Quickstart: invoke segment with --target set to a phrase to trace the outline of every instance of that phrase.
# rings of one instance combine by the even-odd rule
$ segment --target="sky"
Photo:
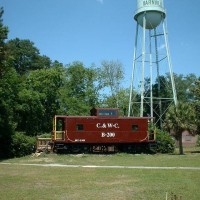
[[[122,63],[125,73],[125,80],[124,84],[128,86],[131,79],[132,64],[133,58],[135,34],[136,30],[136,23],[133,18],[136,7],[136,0],[0,0],[0,6],[4,8],[3,22],[9,29],[8,40],[13,39],[17,37],[21,39],[30,39],[40,51],[41,55],[47,55],[52,61],[57,60],[66,65],[75,61],[81,61],[87,67],[94,65],[99,67],[103,60],[118,61]],[[198,20],[200,20],[200,1],[196,0],[165,0],[164,3],[167,14],[167,24],[170,49],[173,69],[174,73],[186,75],[193,73],[200,77],[200,66],[199,62],[200,52],[200,24]]]

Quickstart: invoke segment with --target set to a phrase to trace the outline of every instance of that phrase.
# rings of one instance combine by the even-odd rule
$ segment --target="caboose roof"
[[[127,116],[123,117],[125,116],[119,117],[121,116],[114,117],[106,116],[108,117],[104,116],[106,117],[92,116],[76,116],[60,115],[55,115],[56,118],[66,118],[70,119],[68,118],[74,119],[72,118],[81,119],[96,119],[100,118],[109,119],[113,118],[113,119],[115,118],[120,120],[123,119],[146,119],[150,120],[152,118],[148,117],[132,117],[134,116],[130,117],[125,117]]]

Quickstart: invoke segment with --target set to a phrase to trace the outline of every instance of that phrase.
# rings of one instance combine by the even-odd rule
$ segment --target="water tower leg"
[[[141,91],[141,98],[140,113],[140,117],[143,117],[144,105],[144,78],[145,66],[145,62],[146,46],[146,42],[145,44],[146,36],[146,17],[144,13],[143,20],[143,34],[142,49],[142,76]]]
[[[149,30],[149,39],[150,43],[149,48],[150,55],[149,53],[150,65],[150,111],[151,121],[153,124],[153,71],[152,56],[152,50],[151,35],[151,30]]]
[[[159,116],[162,116],[162,109],[161,94],[161,88],[160,75],[160,71],[159,60],[158,47],[157,36],[157,32],[155,27],[154,32],[155,45],[156,61],[157,74],[158,88],[158,100],[159,112]],[[160,127],[162,127],[162,119],[159,120],[160,124]]]
[[[165,42],[166,49],[168,62],[170,74],[171,81],[173,94],[173,98],[175,106],[177,105],[177,95],[175,85],[174,77],[173,73],[171,60],[169,48],[168,37],[166,31],[166,27],[164,19],[163,21],[163,30],[164,34]]]
[[[134,78],[136,63],[137,48],[138,36],[138,31],[139,25],[137,22],[136,29],[135,41],[134,52],[134,56],[133,60],[132,73],[131,81],[130,90],[129,105],[128,113],[128,117],[130,117],[131,113],[132,106],[133,86]]]

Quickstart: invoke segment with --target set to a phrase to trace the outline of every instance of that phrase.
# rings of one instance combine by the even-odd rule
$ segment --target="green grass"
[[[84,154],[73,155],[69,154],[68,155],[56,154],[43,154],[38,157],[27,156],[22,158],[18,158],[7,160],[5,162],[18,163],[38,163],[42,164],[47,163],[55,163],[73,165],[109,165],[133,166],[158,166],[163,167],[161,166],[174,167],[200,167],[200,153],[193,153],[189,152],[182,156],[175,154],[170,155],[166,154],[147,155],[145,154],[110,154],[112,155]],[[197,150],[196,148],[196,152],[198,152]]]
[[[43,199],[74,200],[78,199],[85,200],[101,199],[122,200],[161,200],[165,200],[166,193],[173,193],[185,200],[195,200],[200,199],[199,187],[200,183],[200,170],[170,170],[122,169],[76,168],[47,167],[31,166],[25,166],[13,164],[14,165],[0,165],[0,199],[19,200]],[[36,157],[27,156],[27,157],[8,160],[2,162],[17,163],[50,163],[88,165],[107,165],[138,166],[170,166],[200,167],[200,153],[192,153],[188,150],[186,154],[182,156],[176,155],[136,155],[126,154],[104,155],[66,155],[46,154]],[[194,150],[199,152],[199,149]]]

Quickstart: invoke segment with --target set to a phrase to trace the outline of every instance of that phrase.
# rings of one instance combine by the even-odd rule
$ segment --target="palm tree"
[[[187,130],[190,133],[195,133],[197,129],[197,126],[195,112],[194,108],[192,105],[192,104],[180,102],[176,105],[178,106],[171,106],[166,114],[165,122],[164,123],[164,127],[174,134],[175,138],[179,141],[179,152],[181,155],[185,152],[183,152],[182,138],[182,133]]]

